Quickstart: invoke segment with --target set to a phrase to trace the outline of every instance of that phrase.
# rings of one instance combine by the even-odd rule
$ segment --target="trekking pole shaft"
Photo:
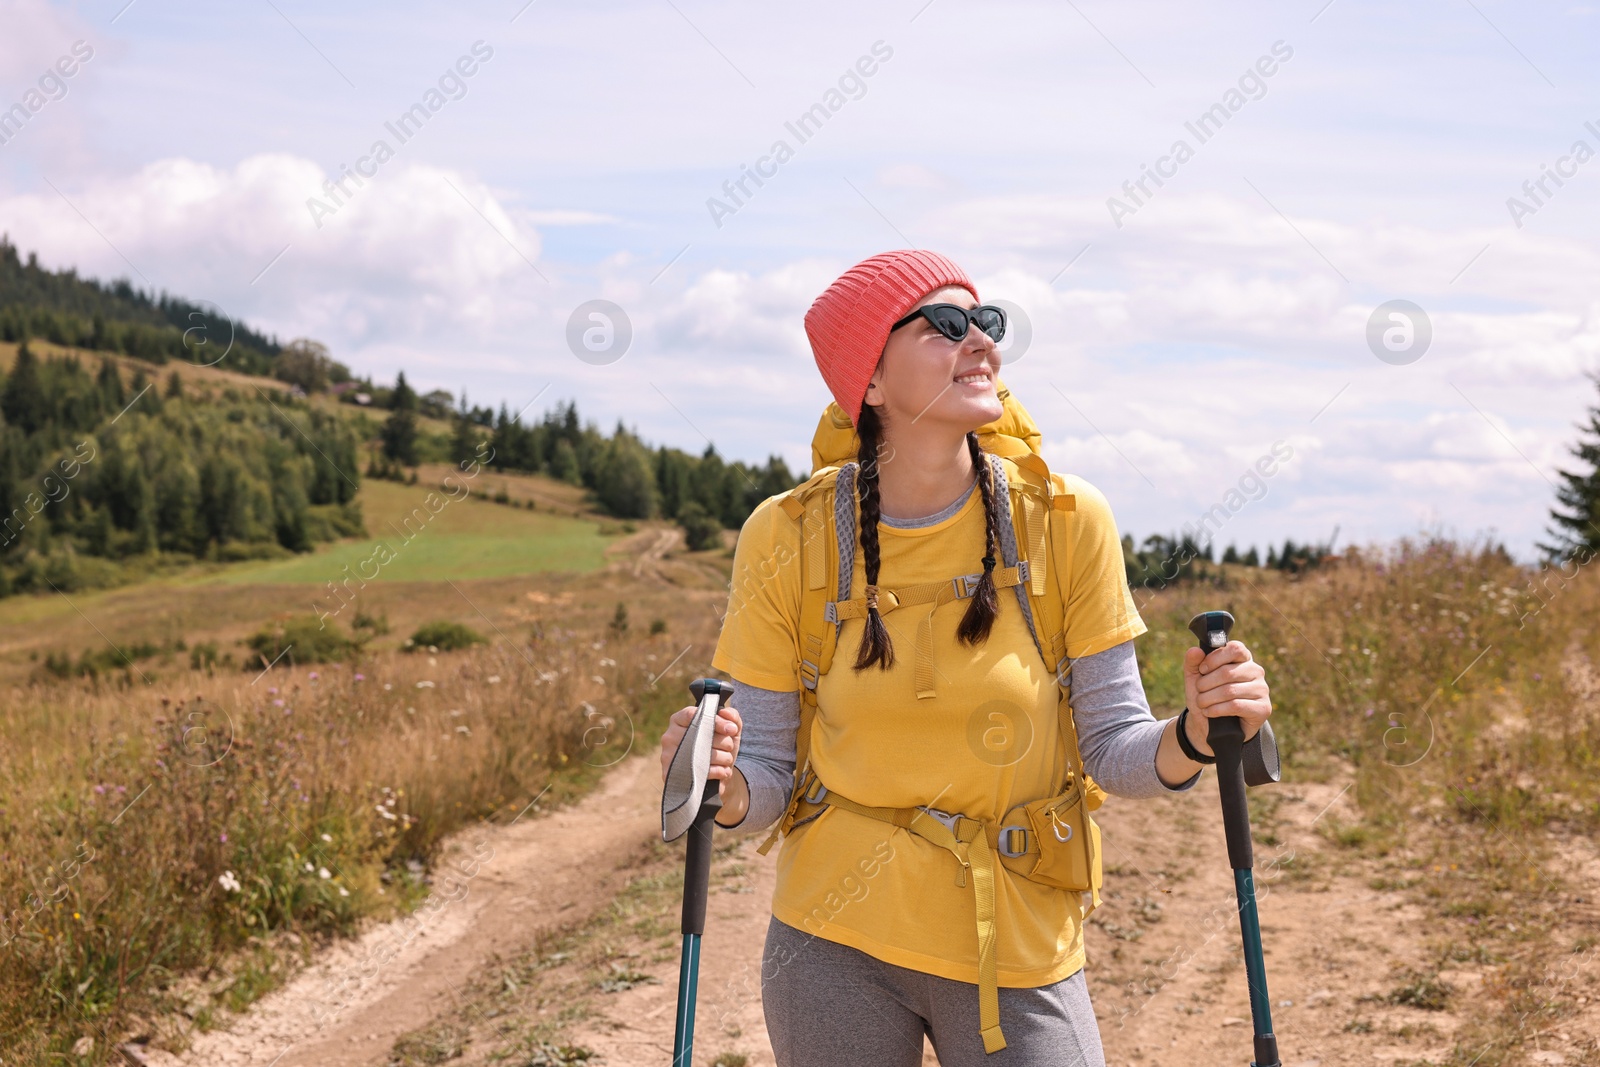
[[[1239,902],[1243,946],[1254,1031],[1255,1053],[1254,1067],[1279,1067],[1280,1062],[1271,1017],[1252,870],[1237,868],[1234,872],[1237,898]]]
[[[683,995],[683,991],[695,989],[697,985],[700,949],[700,934],[685,933],[681,955],[679,988],[680,992],[675,1029],[673,1067],[691,1067],[695,1013],[695,997]]]

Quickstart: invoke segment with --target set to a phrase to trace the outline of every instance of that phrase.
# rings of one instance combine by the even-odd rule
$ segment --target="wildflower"
[[[350,895],[347,889],[341,886],[339,889],[339,895],[342,897],[347,897]]]
[[[604,678],[598,675],[592,675],[590,678],[598,684],[602,685],[606,684]]]
[[[242,886],[233,872],[230,869],[219,876],[218,881],[224,889],[230,892],[237,892],[241,890]]]
[[[393,689],[391,683],[385,683],[383,687],[386,691]]]
[[[314,870],[313,865],[309,861],[304,864],[304,869],[309,872]]]
[[[500,676],[496,675],[492,675],[487,678],[487,682],[490,684],[499,684],[501,680]]]
[[[222,831],[220,834],[220,843],[226,843],[228,839],[226,831]]]
[[[333,839],[328,833],[324,833],[320,835],[323,841],[331,843]]]
[[[308,679],[315,680],[319,678],[319,674],[315,671],[308,672]]]
[[[269,694],[276,694],[279,692],[278,687],[274,686],[270,686],[268,690]]]
[[[331,874],[327,868],[323,867],[318,870],[319,877],[325,880],[331,878]]]
[[[365,675],[359,672],[354,674],[354,680],[359,682],[365,680]]]
[[[416,683],[416,688],[420,689],[425,688],[434,688],[435,683],[429,680],[421,680]]]
[[[273,706],[280,707],[284,707],[286,703],[284,699],[276,699],[272,702]]]
[[[98,794],[104,795],[106,791],[106,788],[104,784],[99,784],[94,787],[94,791]]]
[[[603,657],[599,661],[599,666],[615,666],[616,662],[614,659]]]

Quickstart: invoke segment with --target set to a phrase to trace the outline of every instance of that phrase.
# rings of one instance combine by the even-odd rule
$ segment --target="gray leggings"
[[[763,1011],[777,1067],[920,1067],[925,1035],[929,1036],[941,1067],[1106,1067],[1101,1042],[1082,970],[1051,985],[1035,988],[999,988],[1000,1022],[1007,1046],[994,1054],[985,1053],[979,1031],[978,986],[885,963],[861,951],[799,930],[772,917],[766,938],[762,974]]]

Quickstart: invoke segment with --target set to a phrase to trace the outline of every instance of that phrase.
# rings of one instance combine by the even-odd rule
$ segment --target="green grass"
[[[396,581],[429,581],[491,578],[554,571],[586,573],[602,567],[607,542],[593,522],[522,509],[507,508],[473,498],[456,499],[432,487],[366,479],[358,496],[372,539],[321,546],[318,551],[287,560],[241,563],[190,579],[194,584],[322,584],[343,576],[346,565],[352,574]],[[373,555],[384,544],[393,557]],[[424,502],[434,492],[434,512]],[[459,485],[450,491],[461,498]]]

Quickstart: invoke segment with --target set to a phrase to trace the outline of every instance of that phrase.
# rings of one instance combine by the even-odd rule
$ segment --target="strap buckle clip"
[[[917,809],[933,817],[941,823],[954,835],[956,830],[958,820],[963,817],[960,813],[951,813],[918,804]]]
[[[967,575],[957,575],[951,579],[957,599],[963,599],[971,597],[975,593],[977,585],[981,578],[981,574],[971,574]]]
[[[820,778],[813,776],[802,797],[806,802],[815,804],[821,803],[828,793],[827,788],[821,783]]]
[[[1026,826],[1018,824],[1002,826],[997,835],[997,851],[1003,856],[1010,858],[1016,858],[1024,855],[1029,851],[1028,830]],[[1020,847],[1015,849],[1009,847],[1015,841],[1021,841]]]

